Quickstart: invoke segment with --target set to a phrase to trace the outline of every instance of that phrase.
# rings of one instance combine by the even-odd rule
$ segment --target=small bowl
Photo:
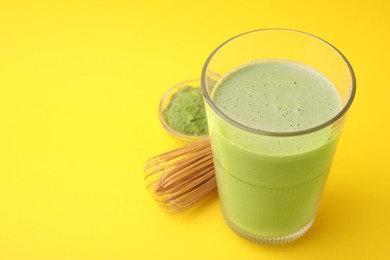
[[[202,135],[196,136],[183,134],[178,132],[171,128],[165,120],[163,116],[164,111],[170,103],[171,101],[172,96],[177,92],[183,87],[189,86],[191,87],[200,88],[201,84],[199,79],[195,79],[197,80],[190,80],[179,83],[172,87],[165,93],[160,102],[159,109],[159,119],[164,128],[170,135],[187,143],[190,143],[198,141],[202,139],[208,138],[208,135]]]

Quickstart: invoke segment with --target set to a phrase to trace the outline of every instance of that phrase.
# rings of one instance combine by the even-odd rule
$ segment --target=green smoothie
[[[314,69],[302,64],[286,60],[271,59],[267,60],[258,60],[241,65],[225,75],[216,84],[211,97],[219,112],[236,123],[232,124],[223,119],[220,115],[208,107],[207,109],[219,194],[225,220],[237,233],[249,239],[260,242],[266,239],[287,236],[297,236],[310,227],[316,212],[332,161],[337,142],[340,127],[330,126],[306,134],[288,135],[288,133],[309,129],[322,124],[334,117],[341,109],[342,105],[337,90],[327,78]],[[287,133],[287,135],[276,135],[259,134],[256,130],[277,133]]]

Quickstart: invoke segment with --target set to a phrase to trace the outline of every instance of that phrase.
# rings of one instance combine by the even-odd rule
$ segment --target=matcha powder
[[[196,136],[201,135],[205,135],[208,133],[207,122],[204,104],[201,89],[188,86],[182,88],[172,96],[170,103],[164,111],[163,114],[164,119],[171,128],[178,132],[188,135]]]

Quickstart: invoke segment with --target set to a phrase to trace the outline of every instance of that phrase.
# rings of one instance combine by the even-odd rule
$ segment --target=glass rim
[[[260,29],[248,31],[237,35],[232,37],[221,44],[210,54],[205,63],[202,70],[201,77],[201,86],[204,98],[210,107],[223,119],[229,123],[243,130],[257,134],[271,136],[295,136],[307,134],[320,130],[334,123],[344,116],[349,109],[354,99],[356,92],[356,80],[355,75],[353,69],[351,65],[345,56],[334,46],[328,42],[316,36],[309,33],[303,32],[298,30],[282,28],[267,28],[263,29]],[[221,111],[214,103],[211,98],[207,91],[206,84],[206,74],[208,66],[215,54],[224,46],[233,40],[240,37],[250,34],[264,31],[282,31],[291,32],[304,35],[315,39],[319,41],[328,46],[339,54],[345,63],[350,73],[352,84],[351,92],[349,96],[348,100],[341,110],[334,116],[328,120],[316,126],[302,130],[297,131],[281,132],[275,132],[252,128],[244,125],[232,119]]]

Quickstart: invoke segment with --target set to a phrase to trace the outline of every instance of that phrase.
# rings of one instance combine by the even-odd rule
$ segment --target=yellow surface
[[[389,126],[390,82],[389,78],[390,6],[387,1],[293,1],[181,1],[45,1],[1,1],[0,6],[0,259],[380,259],[389,259],[390,207]],[[238,237],[227,227],[221,216],[217,197],[188,214],[176,216],[165,214],[144,189],[143,164],[151,156],[183,145],[165,133],[157,118],[157,103],[167,88],[181,81],[199,77],[204,62],[213,49],[223,41],[241,32],[264,27],[285,27],[306,31],[328,40],[346,55],[355,69],[358,85],[357,96],[348,118],[315,224],[301,240],[287,246],[273,247],[252,244]]]

